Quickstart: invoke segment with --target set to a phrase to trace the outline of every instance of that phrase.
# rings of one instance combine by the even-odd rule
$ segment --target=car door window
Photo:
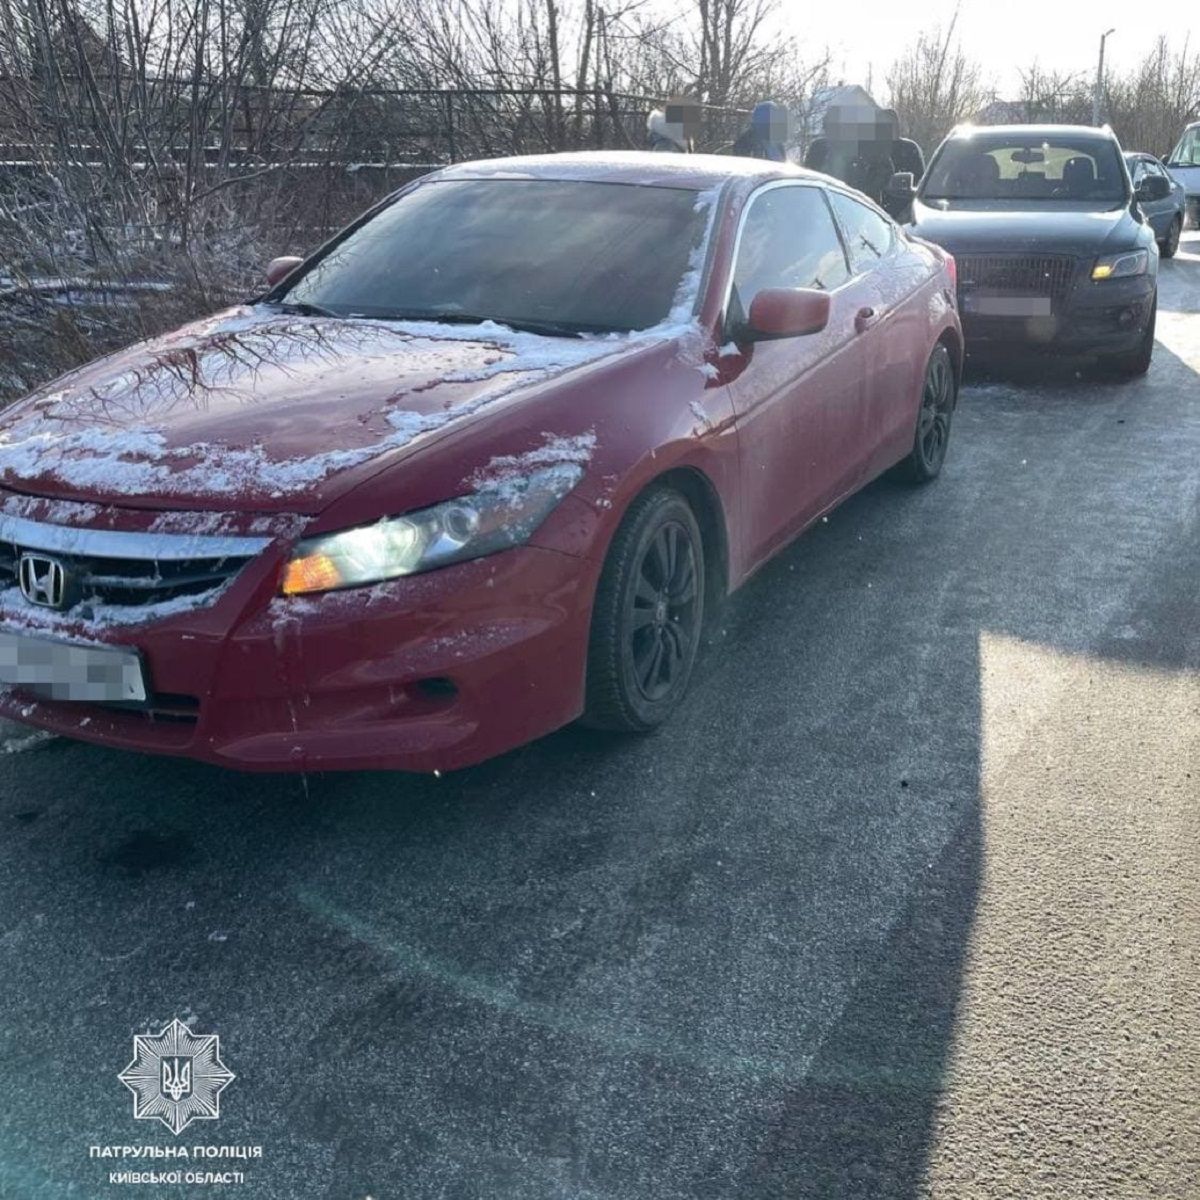
[[[1149,165],[1146,160],[1138,159],[1133,162],[1131,173],[1131,178],[1135,190],[1150,171]]]
[[[739,237],[730,301],[730,322],[735,325],[742,323],[757,292],[769,288],[811,288],[831,291],[847,281],[850,275],[840,239],[821,190],[813,185],[770,188],[753,198]]]
[[[867,271],[890,253],[895,243],[896,227],[892,221],[875,210],[840,192],[830,192],[830,199],[844,233],[852,270],[856,274]]]

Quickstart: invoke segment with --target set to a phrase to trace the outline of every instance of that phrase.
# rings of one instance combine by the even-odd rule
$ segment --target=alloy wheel
[[[648,702],[660,701],[676,689],[689,673],[693,647],[699,634],[698,574],[696,549],[690,531],[678,520],[669,520],[660,526],[640,557],[626,607],[626,648],[637,689]]]
[[[931,467],[939,465],[946,452],[954,397],[953,368],[948,356],[944,354],[936,354],[930,359],[924,384],[918,428],[918,443],[925,462]]]
[[[1182,229],[1182,218],[1177,218],[1172,224],[1168,234],[1167,245],[1167,257],[1171,257],[1175,255],[1179,247]]]

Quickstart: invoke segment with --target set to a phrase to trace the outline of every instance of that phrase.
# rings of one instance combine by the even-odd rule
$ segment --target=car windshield
[[[1168,161],[1168,166],[1200,166],[1200,125],[1188,129],[1172,151]]]
[[[936,157],[921,190],[923,201],[952,200],[1034,201],[1039,202],[1074,201],[1098,202],[1114,207],[1127,202],[1126,187],[1118,150],[1109,140],[1065,136],[1024,138],[1014,135],[977,135],[949,140]]]
[[[705,214],[694,189],[590,182],[538,180],[459,180],[428,182],[403,195],[349,235],[275,299],[285,303],[340,316],[457,321],[491,320],[540,332],[564,334],[637,330],[661,323],[671,311],[692,254],[704,236]]]

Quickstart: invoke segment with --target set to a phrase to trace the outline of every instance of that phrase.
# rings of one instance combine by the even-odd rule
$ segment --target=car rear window
[[[427,182],[400,197],[351,234],[286,290],[285,301],[316,305],[340,315],[416,319],[490,319],[503,322],[553,323],[570,332],[623,331],[650,327],[667,319],[706,227],[706,210],[695,189],[552,180],[454,180]]]
[[[981,200],[1098,201],[1116,206],[1127,201],[1119,151],[1110,141],[1091,138],[998,136],[977,135],[949,140],[937,154],[922,188],[923,200]]]

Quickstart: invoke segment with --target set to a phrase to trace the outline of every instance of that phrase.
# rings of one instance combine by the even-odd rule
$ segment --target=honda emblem
[[[63,565],[54,558],[31,554],[23,554],[19,561],[19,585],[24,598],[33,604],[54,609],[66,608],[67,592],[67,573]]]

